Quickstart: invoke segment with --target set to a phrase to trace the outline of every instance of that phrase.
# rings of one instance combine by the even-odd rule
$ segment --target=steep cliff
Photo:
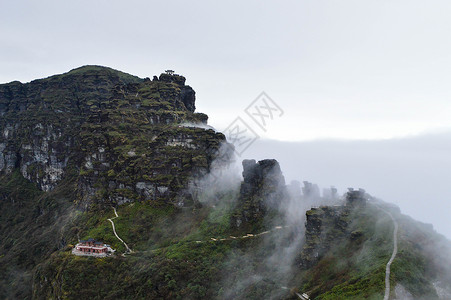
[[[279,163],[275,160],[268,159],[257,162],[254,160],[245,160],[242,162],[243,168],[243,182],[242,182],[236,208],[232,220],[232,226],[238,228],[242,226],[254,225],[262,221],[269,210],[277,211],[287,196],[285,185],[285,181],[281,171]]]
[[[17,82],[0,85],[0,133],[0,173],[9,173],[17,167],[23,176],[36,184],[42,191],[50,191],[63,179],[68,169],[74,169],[79,173],[77,191],[80,205],[86,209],[92,204],[118,204],[139,200],[156,200],[161,199],[176,202],[175,197],[178,191],[186,185],[189,176],[208,172],[211,163],[220,145],[224,140],[224,136],[211,130],[180,126],[185,120],[205,124],[207,115],[194,113],[195,105],[195,91],[186,84],[183,76],[163,74],[154,80],[142,79],[104,67],[86,66],[58,75],[24,84]]]
[[[345,205],[326,206],[314,207],[306,212],[305,235],[305,242],[301,257],[301,261],[300,265],[303,267],[309,267],[316,264],[333,246],[333,242],[343,237],[349,237],[352,239],[356,239],[360,237],[361,233],[360,231],[351,232],[352,228],[351,224],[355,216],[362,212],[362,207],[365,207],[368,197],[363,190],[354,191],[350,190],[346,195],[346,201]]]

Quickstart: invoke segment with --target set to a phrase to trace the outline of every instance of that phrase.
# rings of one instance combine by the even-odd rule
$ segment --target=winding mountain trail
[[[127,253],[133,253],[133,252],[128,246],[118,235],[115,229],[115,225],[113,221],[115,219],[119,217],[117,213],[116,208],[113,207],[114,213],[115,213],[115,217],[111,218],[108,219],[109,222],[111,222],[113,231],[117,239],[121,241],[125,246],[127,250],[126,254]],[[125,255],[125,254],[126,253],[122,254]]]
[[[398,248],[398,242],[397,238],[398,228],[398,224],[396,220],[394,218],[390,212],[384,211],[385,213],[389,215],[392,220],[394,224],[393,240],[394,248],[392,254],[392,255],[386,266],[385,287],[385,291],[384,300],[388,300],[390,295],[390,267],[395,258],[397,254]]]
[[[211,241],[217,242],[218,241],[228,241],[238,239],[242,239],[253,238],[261,236],[272,232],[273,231],[291,227],[292,226],[277,226],[273,228],[273,229],[259,233],[254,234],[248,233],[247,235],[241,236],[231,236],[223,238],[217,238],[211,237],[210,240],[204,241],[198,240],[194,242],[198,243],[203,243]]]
[[[222,242],[236,240],[243,239],[241,240],[248,239],[257,238],[263,235],[265,235],[275,231],[278,231],[283,229],[293,227],[291,226],[275,226],[274,228],[263,232],[251,234],[251,233],[241,236],[235,236],[229,235],[231,236],[219,238],[211,237],[210,239],[204,240],[187,240],[181,241],[179,242],[188,243],[194,243],[199,244],[215,242]],[[149,250],[139,251],[137,252],[145,252],[150,251],[152,252],[167,248],[167,247],[168,246]]]

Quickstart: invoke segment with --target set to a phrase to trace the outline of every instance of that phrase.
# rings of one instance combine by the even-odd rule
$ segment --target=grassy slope
[[[92,291],[96,291],[94,298],[101,299],[127,298],[131,299],[148,298],[174,298],[183,297],[194,298],[215,297],[217,290],[211,278],[218,278],[219,266],[230,247],[230,243],[216,243],[210,240],[212,233],[218,233],[218,227],[224,226],[228,217],[227,211],[213,211],[208,207],[195,211],[176,211],[170,207],[157,208],[145,203],[133,203],[122,207],[117,211],[120,217],[114,220],[119,234],[132,248],[135,253],[126,257],[118,256],[110,258],[99,259],[73,256],[69,251],[54,253],[50,259],[38,267],[35,280],[41,281],[53,277],[53,281],[36,291],[35,297],[53,297],[62,296],[68,299],[92,295]],[[100,216],[88,214],[82,218],[87,219],[86,230],[80,232],[81,236],[94,236],[112,244],[120,252],[124,250],[122,245],[113,237],[110,223],[104,221],[113,215],[111,208],[110,214],[106,213]],[[207,243],[195,243],[199,239]]]
[[[215,207],[207,205],[201,208],[177,210],[167,207],[155,207],[148,203],[125,204],[118,209],[119,217],[114,220],[119,234],[135,252],[125,257],[119,256],[100,259],[72,256],[69,249],[54,253],[51,258],[38,266],[35,276],[35,298],[59,298],[72,299],[85,296],[97,299],[151,299],[155,298],[176,299],[210,299],[239,298],[254,299],[281,290],[280,285],[275,283],[274,268],[265,264],[265,260],[278,251],[279,244],[272,242],[285,236],[279,233],[263,238],[214,242],[211,238],[224,238],[235,232],[229,228],[232,207],[220,203],[230,203],[233,194],[223,194]],[[111,225],[105,220],[113,215],[114,210],[110,209],[101,214],[86,213],[83,217],[86,227],[80,230],[80,237],[96,236],[118,248],[119,255],[124,249],[112,235]],[[257,274],[264,279],[249,284],[244,281]]]
[[[368,205],[365,209],[353,211],[347,218],[352,221],[349,226],[348,235],[336,235],[331,249],[314,267],[299,275],[303,284],[299,291],[309,293],[313,299],[382,299],[385,286],[385,267],[393,251],[393,223],[387,214],[373,205]],[[450,274],[450,263],[448,258],[451,253],[448,241],[433,231],[431,226],[426,225],[400,214],[398,210],[385,207],[384,209],[390,210],[398,221],[400,228],[398,236],[398,254],[391,268],[391,289],[399,282],[415,297],[419,299],[438,299],[432,284],[435,277],[451,283],[443,274]],[[437,257],[438,252],[442,257]]]
[[[110,224],[106,219],[115,216],[111,208],[94,212],[73,213],[64,199],[70,199],[70,188],[56,191],[46,197],[15,172],[12,176],[2,178],[2,195],[8,199],[14,198],[16,204],[23,200],[19,210],[14,210],[9,202],[2,201],[2,209],[8,209],[9,215],[2,214],[2,220],[12,220],[19,215],[22,219],[16,224],[8,223],[8,230],[2,227],[2,240],[6,241],[2,246],[2,275],[8,277],[6,283],[15,287],[15,294],[3,294],[1,298],[28,298],[30,291],[26,287],[34,272],[34,297],[74,299],[83,296],[98,299],[147,299],[152,298],[191,299],[238,298],[249,299],[264,298],[271,294],[278,298],[291,297],[288,292],[277,294],[280,289],[277,272],[267,264],[267,258],[280,250],[281,244],[274,244],[276,237],[220,242],[211,241],[210,237],[226,237],[232,233],[229,227],[229,219],[233,210],[228,205],[184,210],[176,210],[167,206],[156,207],[146,202],[122,205],[118,210],[119,218],[115,219],[118,233],[135,251],[133,255],[98,259],[72,256],[69,248],[59,248],[57,243],[66,237],[68,243],[76,243],[78,236],[82,238],[93,236],[112,244],[120,252],[124,251],[123,246],[114,238]],[[391,235],[393,226],[390,218],[375,207],[369,206],[344,216],[350,223],[348,230],[352,235],[336,236],[332,249],[312,268],[304,272],[296,271],[291,286],[301,286],[297,291],[308,292],[315,299],[381,299],[383,294],[385,265],[391,255],[392,247]],[[436,296],[431,289],[430,278],[437,274],[427,266],[432,266],[431,260],[425,259],[424,253],[434,248],[433,241],[441,241],[440,236],[431,234],[431,229],[393,211],[400,224],[400,252],[392,267],[392,283],[399,282],[420,299],[427,295],[430,300]],[[47,249],[40,256],[33,252],[19,250],[23,246],[27,249]],[[431,237],[422,244],[415,245],[413,238],[420,239],[425,236]],[[22,258],[23,268],[13,273],[11,268],[22,264],[17,260]],[[223,195],[223,203],[230,203],[232,195]],[[62,220],[64,215],[66,221],[55,227],[54,220]],[[11,238],[19,244],[7,249]],[[36,219],[35,213],[43,209],[44,213]],[[32,265],[44,260],[33,270]],[[196,243],[197,239],[206,243]],[[425,248],[426,243],[432,247]]]

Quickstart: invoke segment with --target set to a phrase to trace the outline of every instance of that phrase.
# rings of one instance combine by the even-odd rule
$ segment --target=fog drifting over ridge
[[[257,159],[274,158],[278,160],[280,164],[287,183],[292,180],[309,181],[318,184],[321,189],[335,186],[341,194],[347,191],[347,187],[363,188],[370,194],[385,201],[393,203],[399,206],[402,212],[420,221],[433,224],[435,230],[451,239],[451,225],[449,221],[449,213],[451,209],[451,190],[448,185],[451,174],[451,132],[437,134],[429,134],[407,138],[377,141],[348,141],[328,140],[305,142],[284,142],[260,139],[245,152],[241,158],[253,158]]]
[[[381,1],[229,1],[225,3],[206,1],[187,2],[179,0],[167,2],[136,1],[87,1],[59,2],[45,0],[41,1],[3,1],[0,6],[0,70],[0,83],[18,80],[25,82],[63,72],[87,64],[104,65],[143,77],[155,75],[169,68],[187,77],[187,83],[196,90],[198,111],[210,115],[210,124],[222,131],[264,89],[286,112],[280,122],[272,124],[265,136],[287,140],[312,139],[328,136],[350,138],[375,138],[399,136],[451,126],[451,85],[451,42],[449,38],[451,3],[444,0],[429,2],[415,0]],[[352,142],[327,141],[294,143],[259,140],[241,158],[277,158],[288,181],[293,179],[317,182],[322,188],[334,184],[342,193],[349,186],[366,188],[368,192],[385,200],[399,204],[404,212],[420,220],[433,223],[439,231],[451,237],[451,228],[445,217],[450,208],[446,179],[449,174],[450,160],[449,134],[386,141]],[[430,209],[433,203],[438,209]]]

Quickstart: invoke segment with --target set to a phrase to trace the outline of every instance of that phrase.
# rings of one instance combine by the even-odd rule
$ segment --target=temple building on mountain
[[[78,244],[73,248],[72,252],[74,255],[83,256],[88,256],[105,257],[110,255],[114,253],[115,251],[108,245],[100,241],[96,241],[95,239],[91,238],[90,238],[86,240],[80,240]]]

